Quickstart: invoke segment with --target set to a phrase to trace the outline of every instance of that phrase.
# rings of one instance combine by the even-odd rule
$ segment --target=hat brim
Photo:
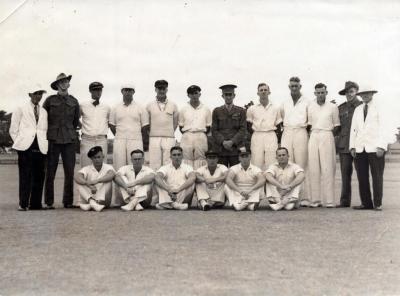
[[[58,79],[51,83],[51,88],[54,90],[58,90],[57,87],[57,83],[62,80],[66,79],[66,80],[70,81],[72,77],[72,75],[69,75],[69,76],[59,79]]]
[[[363,94],[366,93],[374,93],[374,94],[378,92],[379,91],[373,90],[368,90],[366,91],[361,91],[356,94],[357,95]]]
[[[338,92],[339,95],[345,95],[347,90],[347,88],[344,89]]]
[[[28,92],[28,94],[33,94],[39,92],[44,93],[48,93],[44,90],[40,89],[41,90],[36,90],[32,92]]]

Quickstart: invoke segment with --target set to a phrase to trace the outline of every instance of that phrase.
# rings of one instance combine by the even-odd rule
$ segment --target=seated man
[[[225,203],[225,195],[224,188],[226,176],[228,171],[227,167],[221,164],[218,164],[218,153],[210,150],[205,153],[207,165],[203,166],[196,170],[196,192],[200,207],[203,211],[207,211],[213,207],[223,207]]]
[[[172,162],[161,167],[157,172],[156,177],[155,175],[156,188],[159,198],[159,203],[155,205],[157,209],[161,210],[168,209],[187,210],[193,196],[194,188],[196,177],[192,167],[186,164],[182,163],[183,157],[182,147],[175,146],[170,149],[170,157]]]
[[[264,195],[263,187],[265,183],[265,179],[260,168],[255,166],[250,163],[251,151],[243,147],[239,149],[239,159],[240,163],[231,167],[229,170],[226,180],[225,191],[230,204],[234,207],[235,210],[240,211],[246,209],[254,211],[256,206]]]
[[[289,154],[287,148],[281,147],[276,150],[276,158],[278,162],[269,166],[265,173],[266,181],[267,179],[266,190],[268,199],[277,203],[270,203],[270,207],[275,211],[283,209],[288,210],[292,210],[298,200],[301,186],[305,178],[304,170],[300,166],[289,161]]]
[[[92,209],[99,212],[105,207],[109,207],[111,202],[112,192],[112,181],[115,174],[115,170],[111,165],[103,163],[104,158],[103,149],[99,146],[95,146],[88,151],[87,156],[92,160],[92,165],[84,166],[75,176],[75,182],[77,183],[78,191],[80,195],[80,208],[85,211],[88,211]]]
[[[121,210],[130,211],[135,210],[140,211],[150,206],[151,200],[152,185],[154,180],[155,174],[153,170],[147,166],[143,166],[144,162],[144,152],[137,148],[130,153],[132,165],[126,165],[121,167],[117,172],[115,177],[115,181],[121,192],[125,205],[121,206]]]

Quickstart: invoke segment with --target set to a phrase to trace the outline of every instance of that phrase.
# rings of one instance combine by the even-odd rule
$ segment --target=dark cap
[[[100,146],[96,146],[92,147],[88,152],[87,155],[90,159],[91,158],[97,154],[99,152],[103,152],[102,147]]]
[[[103,88],[103,84],[99,82],[93,82],[91,83],[90,83],[89,87],[89,91],[97,89],[101,89]]]
[[[222,91],[223,92],[233,92],[236,87],[237,89],[237,86],[233,84],[225,84],[227,85],[223,85],[219,87]]]
[[[165,80],[157,80],[154,85],[156,88],[165,87],[165,88],[168,87],[168,82]]]
[[[344,90],[343,88],[342,90],[338,92],[340,96],[341,95],[345,95],[348,89],[349,90],[351,88],[356,88],[358,92],[359,87],[357,83],[350,81],[346,81],[345,84]]]
[[[243,146],[238,149],[239,151],[239,155],[247,155],[251,154],[251,150],[248,148],[244,146]]]
[[[209,149],[211,150],[206,151],[205,154],[206,158],[210,156],[217,156],[218,158],[219,154],[217,151],[213,150]]]
[[[199,86],[195,85],[192,85],[188,87],[187,90],[187,94],[192,94],[196,92],[201,92],[201,88]]]

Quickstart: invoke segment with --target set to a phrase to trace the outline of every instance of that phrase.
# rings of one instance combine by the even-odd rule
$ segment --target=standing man
[[[340,123],[338,113],[338,107],[334,104],[330,102],[326,102],[327,89],[326,85],[322,83],[315,84],[315,92],[316,100],[312,101],[308,107],[308,123],[310,126],[311,132],[308,151],[309,153],[309,168],[311,188],[311,207],[320,207],[324,203],[328,209],[336,207],[334,199],[334,186],[336,166],[336,156],[334,136],[340,131]]]
[[[19,211],[25,211],[29,208],[31,210],[42,209],[42,199],[43,187],[45,176],[45,161],[48,148],[48,143],[46,135],[48,126],[47,119],[47,111],[39,105],[43,95],[46,91],[37,86],[36,89],[32,89],[32,93],[28,93],[30,98],[30,102],[18,108],[12,115],[9,133],[14,143],[12,147],[17,150],[18,156],[19,182]]]
[[[347,81],[343,90],[339,91],[339,95],[345,95],[347,100],[347,101],[338,106],[341,129],[337,141],[337,152],[339,153],[342,184],[341,192],[340,203],[337,207],[350,207],[351,203],[351,181],[353,170],[353,158],[350,153],[349,146],[351,124],[355,108],[363,103],[357,98],[356,94],[359,88],[355,82]]]
[[[307,175],[308,165],[308,135],[307,126],[308,122],[307,115],[307,107],[310,101],[302,95],[301,90],[302,86],[298,77],[291,77],[289,81],[289,86],[291,98],[284,102],[281,108],[281,114],[282,116],[284,129],[282,137],[281,146],[288,148],[289,157],[291,161],[297,164],[305,170],[305,175]],[[306,178],[299,196],[301,206],[310,206],[309,196],[310,198],[310,191],[308,178]]]
[[[218,208],[223,207],[225,203],[225,194],[224,189],[225,185],[225,181],[228,170],[223,164],[218,164],[218,153],[209,149],[206,154],[207,165],[203,166],[196,170],[196,190],[197,196],[199,203],[200,208],[204,211],[210,210],[212,207]]]
[[[127,211],[131,211],[133,210],[140,211],[150,206],[151,202],[152,185],[155,177],[154,171],[150,168],[144,165],[144,152],[139,149],[131,151],[131,157],[132,165],[127,165],[120,168],[115,177],[115,182],[120,188],[125,204],[121,209]]]
[[[155,178],[157,192],[158,190],[159,202],[156,206],[157,209],[162,210],[166,209],[187,210],[192,200],[195,184],[196,176],[191,166],[182,163],[183,157],[183,153],[182,148],[178,146],[173,146],[170,151],[170,154],[172,162],[161,167],[157,172]]]
[[[57,76],[55,81],[51,83],[51,88],[57,91],[57,94],[49,96],[44,103],[43,108],[48,112],[48,125],[47,138],[49,142],[49,147],[47,165],[47,172],[45,184],[45,197],[46,209],[54,209],[54,181],[58,165],[60,153],[62,158],[64,173],[63,203],[65,208],[73,208],[73,201],[74,171],[76,159],[75,153],[78,140],[78,135],[77,130],[79,126],[80,108],[77,99],[68,94],[68,90],[72,76],[62,73]]]
[[[107,139],[108,128],[110,112],[110,107],[100,101],[102,94],[103,84],[99,82],[92,82],[89,86],[89,90],[92,99],[80,105],[81,115],[81,133],[82,131],[80,150],[80,163],[82,168],[91,164],[91,160],[87,155],[88,151],[93,147],[98,146],[102,147],[105,162],[107,162],[107,154],[108,150]]]
[[[251,106],[247,111],[247,121],[251,127],[250,132],[252,132],[251,141],[252,161],[251,159],[252,164],[264,170],[275,161],[276,150],[278,147],[278,142],[280,142],[282,122],[280,111],[280,109],[270,102],[269,98],[270,90],[269,86],[265,83],[260,83],[258,86],[258,95],[260,100],[259,104]]]
[[[139,104],[133,101],[133,96],[135,92],[134,86],[128,84],[121,87],[121,91],[123,98],[123,102],[117,105],[111,110],[109,122],[111,131],[115,136],[113,148],[113,164],[115,169],[118,170],[124,166],[129,165],[131,157],[131,151],[138,149],[143,150],[143,139],[142,134],[147,127],[148,129],[149,122],[148,115],[145,109]],[[124,204],[118,187],[115,187],[115,204],[118,206]]]
[[[385,162],[385,151],[387,151],[387,140],[383,137],[382,115],[376,102],[372,97],[378,91],[367,88],[357,93],[363,99],[363,104],[357,107],[355,110],[352,122],[349,147],[352,155],[355,159],[355,164],[359,185],[361,205],[353,208],[359,210],[370,209],[374,209],[378,211],[382,211],[383,181],[383,177]],[[373,200],[372,202],[369,179],[369,170],[371,170],[373,185]]]
[[[170,162],[169,153],[170,155],[170,149],[176,144],[175,135],[175,131],[178,125],[178,109],[175,103],[167,99],[168,86],[168,82],[164,80],[158,80],[154,83],[156,94],[156,100],[148,104],[146,108],[149,116],[150,125],[149,152],[149,158],[150,166],[154,171],[158,170],[161,166],[165,165]]]
[[[80,196],[80,208],[85,211],[88,211],[92,209],[98,212],[102,211],[105,207],[109,207],[111,203],[112,193],[112,184],[115,174],[115,170],[111,165],[104,163],[104,155],[101,146],[95,146],[88,151],[87,156],[92,162],[92,164],[84,167],[75,175],[75,180],[78,185],[78,189]]]
[[[264,191],[265,179],[262,173],[261,169],[251,164],[251,151],[242,146],[239,153],[239,159],[240,163],[231,167],[226,178],[225,192],[231,206],[237,211],[241,211],[247,208],[249,211],[254,211],[259,202],[264,196]]]
[[[246,113],[245,109],[234,105],[233,101],[235,97],[235,88],[238,86],[231,84],[227,84],[220,87],[222,91],[222,97],[225,101],[225,105],[215,108],[212,113],[212,135],[215,146],[220,151],[219,156],[219,162],[227,167],[235,165],[239,163],[238,154],[238,148],[246,145]]]
[[[288,150],[284,147],[277,148],[276,155],[277,163],[270,165],[265,173],[266,181],[267,179],[266,187],[267,197],[275,200],[276,204],[270,204],[271,208],[276,211],[283,209],[287,210],[291,210],[294,208],[299,196],[301,185],[305,178],[304,171],[300,166],[289,161],[289,157]]]
[[[182,136],[180,145],[183,150],[183,155],[184,161],[195,169],[196,169],[206,164],[205,153],[208,148],[207,138],[206,134],[210,131],[211,123],[211,113],[210,109],[200,102],[201,88],[196,85],[192,85],[187,89],[187,93],[190,100],[179,112],[179,125]]]

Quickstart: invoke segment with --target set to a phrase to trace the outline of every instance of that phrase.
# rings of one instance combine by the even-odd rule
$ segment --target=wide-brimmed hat
[[[55,81],[51,83],[51,87],[53,90],[57,90],[57,84],[59,81],[67,79],[69,81],[71,80],[72,76],[72,75],[67,76],[66,74],[62,73],[60,73],[57,77]]]
[[[46,93],[46,91],[41,84],[37,83],[32,84],[34,85],[29,86],[28,93],[30,95],[34,93],[40,92],[42,93]]]
[[[342,90],[338,92],[340,96],[341,95],[345,95],[348,89],[352,88],[356,88],[358,91],[359,87],[358,84],[354,82],[350,81],[346,81],[345,84],[344,90],[343,88]]]
[[[371,86],[368,85],[360,89],[357,93],[357,95],[359,95],[365,93],[377,93],[378,91],[373,89]]]

